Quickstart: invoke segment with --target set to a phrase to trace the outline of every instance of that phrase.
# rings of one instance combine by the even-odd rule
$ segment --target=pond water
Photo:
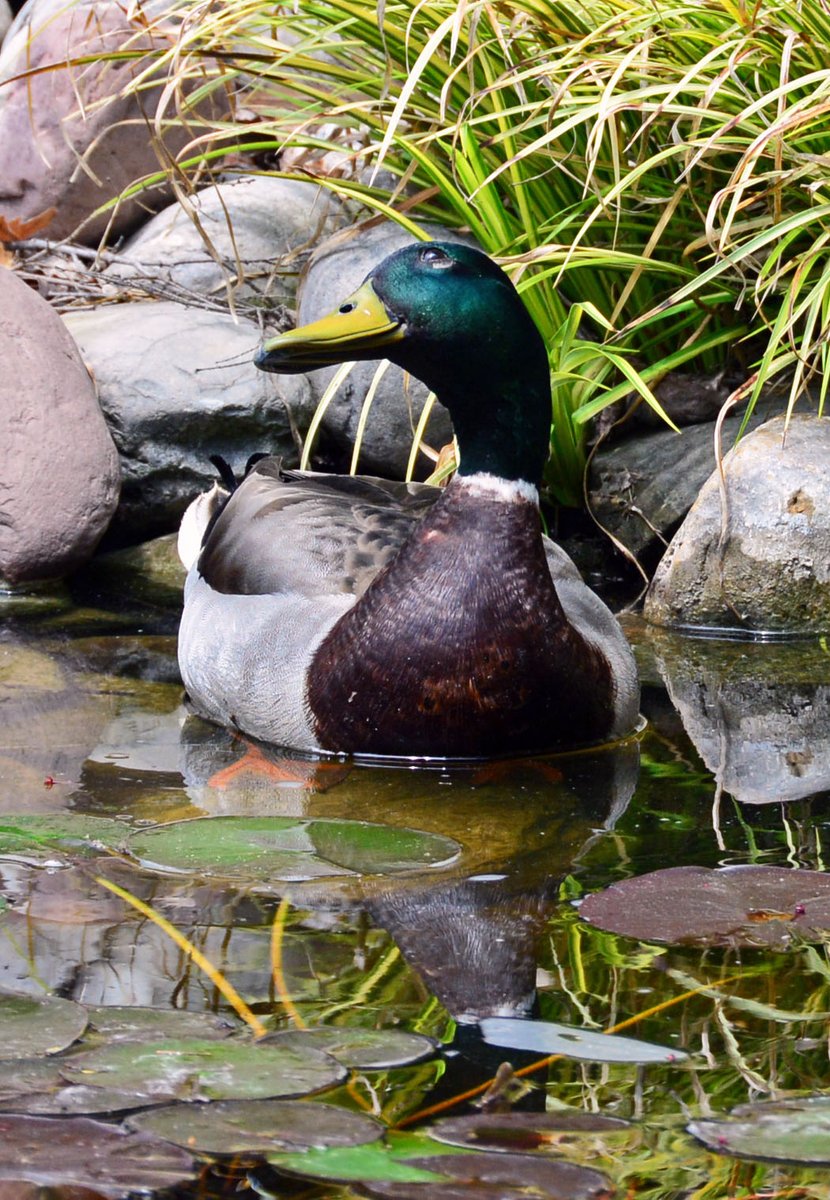
[[[18,1194],[72,1183],[108,1196],[177,1185],[178,1194],[297,1196],[577,1196],[830,1197],[830,1124],[821,1104],[811,1112],[811,1141],[758,1121],[743,1143],[704,1125],[710,1150],[686,1128],[748,1103],[821,1093],[829,1083],[830,968],[818,884],[829,850],[830,649],[821,642],[757,644],[683,638],[627,620],[643,677],[644,730],[621,745],[572,755],[450,768],[291,761],[212,727],[187,712],[174,660],[179,587],[174,573],[137,586],[135,576],[113,570],[75,583],[73,592],[3,599],[0,610],[0,989],[38,1002],[29,1014],[1,997],[0,1180],[30,1179]],[[225,1143],[211,1125],[229,1099],[306,1096],[284,1111],[307,1125],[267,1153]],[[502,1174],[481,1154],[463,1182],[447,1181],[449,1145],[410,1136],[444,1118],[499,1113]],[[669,868],[781,867],[737,899],[718,890],[751,877],[679,873],[648,880],[650,891],[613,891],[627,881]],[[134,1078],[149,1044],[176,1067],[165,1081]],[[210,1039],[230,1054],[208,1087],[195,1065]],[[36,1144],[65,1136],[78,1154],[39,1164]],[[321,1132],[333,1109],[375,1119],[331,1135]],[[77,1003],[59,1012],[68,1032],[57,1032],[46,996]],[[209,959],[219,976],[199,965],[162,920]],[[104,1147],[100,1122],[121,1134],[125,1119],[134,1132]],[[543,1174],[509,1174],[518,1151]],[[48,1023],[40,1045],[18,1040],[42,1018]],[[601,1114],[618,1122],[567,1125],[573,1114]],[[290,1039],[251,1040],[250,1024],[260,1032],[295,1031]],[[486,1151],[491,1141],[483,1125],[464,1136]],[[136,1137],[145,1138],[141,1170],[128,1157]],[[167,1137],[183,1146],[168,1163],[158,1148]],[[279,1113],[258,1109],[260,1126],[279,1127]],[[198,825],[154,834],[158,826],[198,818]],[[600,891],[606,909],[590,912],[583,900]],[[550,1164],[575,1164],[582,1172],[554,1175]],[[344,1046],[303,1031],[324,1027]],[[547,1022],[572,1027],[557,1042]],[[56,1124],[25,1125],[27,1112]],[[255,1118],[232,1111],[235,1129]],[[248,1007],[235,1011],[226,984]],[[244,1084],[222,1089],[236,1069]],[[791,1156],[809,1164],[757,1161]],[[561,1127],[542,1131],[544,1113]],[[529,1115],[511,1124],[504,1109]]]

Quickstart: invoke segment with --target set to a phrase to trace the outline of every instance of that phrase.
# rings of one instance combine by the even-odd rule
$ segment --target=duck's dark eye
[[[420,251],[419,258],[420,261],[434,268],[445,269],[453,266],[453,259],[449,257],[446,253],[437,247],[433,246],[428,246]]]

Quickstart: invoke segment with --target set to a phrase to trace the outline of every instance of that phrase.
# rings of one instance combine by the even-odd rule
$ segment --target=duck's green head
[[[486,255],[461,243],[434,242],[409,245],[380,262],[358,289],[327,317],[267,341],[255,357],[258,368],[279,373],[301,372],[339,362],[386,357],[425,383],[450,410],[461,450],[461,474],[468,475],[479,471],[538,484],[547,454],[551,411],[548,362],[544,343],[522,301],[506,274]]]

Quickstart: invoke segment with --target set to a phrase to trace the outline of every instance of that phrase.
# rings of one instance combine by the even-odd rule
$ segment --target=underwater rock
[[[150,67],[152,54],[168,49],[176,35],[175,27],[161,17],[165,4],[153,0],[138,8],[92,0],[29,0],[11,26],[0,55],[0,158],[0,215],[25,222],[54,208],[47,235],[56,239],[68,236],[82,224],[81,239],[95,245],[107,231],[112,237],[135,225],[148,210],[165,202],[169,193],[159,187],[120,203],[117,209],[93,216],[94,211],[139,177],[159,170],[160,156],[173,155],[193,136],[193,113],[186,124],[174,118],[161,131],[164,148],[154,146],[159,130],[149,134],[147,120],[152,118],[161,95],[161,85],[143,89],[140,98],[124,94],[130,82]],[[77,62],[81,57],[104,55],[126,49],[140,52],[141,57],[97,62]],[[31,74],[32,68],[61,63],[60,68]]]
[[[68,666],[62,646],[54,654],[5,623],[0,630],[0,812],[53,812],[65,806],[81,779],[85,760],[98,741],[114,710],[113,698],[95,691]]]
[[[830,661],[810,643],[785,642],[777,644],[689,637],[652,627],[649,636],[660,672],[687,733],[719,787],[742,802],[757,804],[792,801],[830,789]]]
[[[783,417],[775,418],[744,437],[723,461],[723,488],[718,470],[711,475],[659,565],[645,600],[645,617],[658,625],[814,634],[830,631],[830,495],[827,466],[830,449],[830,421],[806,415],[793,417],[787,428]]]
[[[65,320],[97,382],[100,401],[122,459],[124,482],[122,501],[113,524],[113,540],[138,541],[174,530],[189,500],[212,484],[217,476],[208,456],[219,453],[240,471],[251,453],[280,453],[291,463],[298,461],[292,429],[308,422],[314,404],[304,376],[276,376],[255,370],[252,359],[260,337],[255,325],[227,314],[182,306],[169,301],[115,305],[65,314]]]
[[[136,275],[149,276],[155,287],[164,282],[192,292],[220,294],[240,274],[239,281],[231,284],[235,299],[258,299],[265,308],[294,298],[304,251],[345,221],[342,207],[332,194],[315,183],[258,175],[232,177],[198,192],[188,200],[193,215],[176,201],[153,217],[127,241],[107,273],[124,280]]]
[[[117,506],[120,482],[118,456],[98,404],[94,384],[61,320],[43,299],[12,272],[0,266],[0,359],[4,363],[0,384],[0,410],[4,432],[0,446],[0,579],[12,585],[61,577],[76,569],[91,556]]]
[[[368,273],[386,256],[416,239],[391,221],[366,228],[340,232],[322,244],[312,257],[300,286],[297,325],[315,321],[331,310],[333,297],[346,297],[362,283]],[[377,389],[361,443],[359,472],[403,479],[407,467],[413,435],[429,391],[420,381],[408,378],[398,366],[389,366]],[[363,404],[380,362],[357,362],[327,408],[322,425],[322,440],[335,470],[348,469]],[[435,404],[423,439],[437,451],[452,439],[452,426],[445,408]],[[309,377],[315,400],[319,401],[338,367],[314,371]],[[469,238],[438,226],[431,226],[429,231],[435,239],[470,242]],[[435,465],[422,454],[417,459],[415,478],[425,479]]]

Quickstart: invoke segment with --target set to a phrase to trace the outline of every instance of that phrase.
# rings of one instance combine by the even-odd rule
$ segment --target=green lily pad
[[[688,1131],[715,1153],[743,1158],[792,1163],[830,1165],[830,1096],[808,1096],[799,1098],[745,1105],[735,1108],[728,1119],[704,1119],[693,1121],[687,1126]]]
[[[376,1141],[383,1137],[384,1127],[370,1117],[328,1104],[286,1100],[227,1101],[201,1105],[174,1105],[135,1114],[127,1120],[130,1128],[147,1132],[199,1153],[225,1155],[274,1151],[300,1151],[314,1147],[350,1147]]]
[[[434,1039],[396,1029],[365,1029],[356,1027],[320,1026],[312,1029],[279,1031],[261,1040],[269,1044],[301,1047],[311,1045],[329,1054],[344,1066],[355,1070],[391,1069],[408,1065],[434,1056],[437,1045]]]
[[[10,995],[0,995],[0,1059],[15,1059],[55,1054],[68,1047],[82,1035],[87,1025],[87,1011],[72,1001],[56,997],[29,997]]]
[[[613,1036],[594,1030],[572,1027],[556,1023],[517,1018],[489,1017],[480,1022],[481,1035],[488,1044],[539,1053],[544,1055],[557,1054],[583,1061],[635,1063],[676,1063],[689,1057],[685,1052],[630,1038]]]
[[[109,1045],[119,1041],[148,1042],[173,1038],[190,1038],[220,1040],[240,1031],[242,1026],[240,1022],[228,1016],[182,1010],[169,1010],[135,1006],[101,1006],[88,1008],[90,1029],[99,1035]]]
[[[171,872],[193,872],[251,883],[292,882],[325,876],[396,873],[446,866],[459,856],[460,845],[448,838],[407,829],[347,820],[305,820],[286,817],[215,817],[176,822],[132,834],[128,847],[144,866]]]
[[[67,1084],[62,1070],[66,1060],[59,1058],[8,1060],[0,1085],[0,1111],[36,1115],[86,1115],[118,1112],[139,1107],[150,1102],[145,1098],[116,1090]]]
[[[347,1071],[331,1057],[310,1047],[300,1050],[239,1042],[190,1039],[169,1039],[152,1043],[120,1042],[77,1055],[66,1061],[63,1073],[68,1081],[92,1086],[115,1087],[158,1101],[194,1101],[236,1099],[257,1099],[307,1095],[335,1085],[346,1077]]]
[[[0,1179],[30,1182],[46,1186],[74,1186],[91,1189],[100,1195],[116,1198],[134,1192],[169,1188],[195,1175],[192,1157],[179,1148],[144,1134],[128,1133],[115,1126],[80,1117],[64,1119],[0,1114],[0,1141],[4,1149],[0,1162]]]
[[[738,945],[785,948],[795,941],[820,939],[830,928],[830,872],[753,865],[711,869],[695,866],[672,867],[625,880],[587,897],[579,908],[580,917],[599,928],[644,941],[712,945]]]
[[[70,851],[74,854],[91,852],[98,853],[103,849],[116,849],[125,842],[133,828],[125,823],[114,819],[94,817],[68,812],[53,814],[3,814],[0,818],[0,854],[27,854],[34,852]]]
[[[386,1181],[396,1183],[441,1183],[446,1177],[425,1167],[412,1167],[405,1161],[408,1156],[428,1154],[431,1148],[438,1154],[444,1155],[447,1148],[420,1135],[404,1134],[389,1134],[384,1140],[364,1146],[342,1148],[310,1149],[301,1153],[266,1154],[266,1160],[280,1170],[305,1178],[349,1182]],[[468,1153],[459,1149],[458,1154]]]
[[[632,1132],[632,1124],[622,1119],[593,1113],[549,1112],[543,1113],[508,1111],[504,1113],[484,1113],[442,1120],[429,1127],[430,1136],[439,1141],[452,1145],[496,1152],[516,1152],[527,1153],[541,1151],[559,1152],[563,1142],[570,1143],[580,1138],[590,1142],[598,1135],[604,1136]]]

